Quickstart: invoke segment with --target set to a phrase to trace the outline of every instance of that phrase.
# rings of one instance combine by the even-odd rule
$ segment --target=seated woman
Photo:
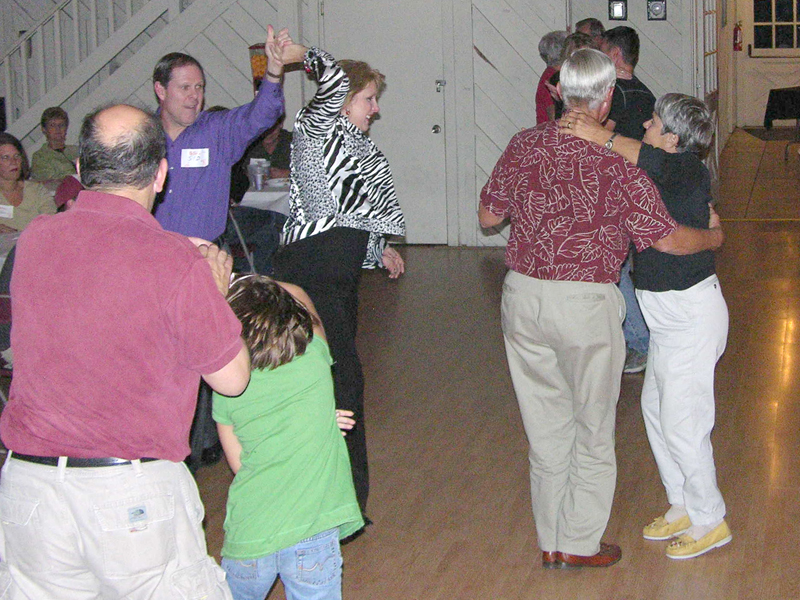
[[[670,559],[694,558],[731,541],[731,532],[724,518],[727,507],[719,490],[710,438],[715,422],[714,367],[725,349],[728,332],[728,310],[717,278],[712,250],[685,256],[672,256],[650,248],[635,256],[636,295],[650,332],[648,359],[641,399],[646,431],[671,508],[644,528],[643,537],[648,540],[672,540],[665,552]],[[699,157],[708,151],[714,132],[713,117],[704,102],[684,94],[671,93],[658,98],[651,120],[644,122],[645,134],[642,142],[612,134],[590,116],[572,111],[561,118],[561,131],[600,144],[643,169],[655,183],[670,214],[678,223],[704,229],[719,219],[711,208],[710,175]]]
[[[0,133],[0,232],[21,231],[39,214],[55,214],[56,208],[52,195],[42,184],[27,180],[29,174],[27,158],[24,150],[18,139],[7,133]]]
[[[50,189],[54,190],[60,181],[65,177],[76,173],[76,162],[78,155],[78,150],[77,146],[66,144],[66,138],[69,125],[69,118],[67,112],[60,107],[51,107],[44,110],[41,117],[41,128],[46,140],[40,149],[33,153],[31,164],[31,179],[42,182]]]

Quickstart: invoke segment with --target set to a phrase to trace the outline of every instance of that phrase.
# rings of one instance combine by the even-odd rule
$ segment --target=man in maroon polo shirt
[[[0,419],[1,439],[11,452],[0,477],[0,581],[7,580],[21,598],[231,598],[221,570],[207,554],[202,524],[203,508],[193,479],[181,461],[189,453],[188,438],[200,377],[225,395],[239,395],[249,381],[249,356],[240,338],[240,325],[225,301],[232,260],[214,246],[165,231],[149,213],[167,175],[163,129],[156,117],[129,106],[110,106],[85,117],[80,137],[80,161],[83,190],[70,211],[44,219],[36,219],[19,239],[11,285],[15,366],[9,402]]]
[[[716,219],[713,229],[697,230],[675,224],[653,184],[642,171],[612,152],[613,134],[603,148],[559,132],[558,123],[552,122],[516,134],[502,155],[481,194],[480,222],[483,227],[494,227],[509,217],[511,228],[506,254],[507,273],[502,297],[502,323],[509,367],[530,447],[529,456],[533,511],[544,568],[605,567],[621,559],[620,546],[600,543],[608,521],[615,488],[614,424],[625,352],[621,324],[625,314],[624,301],[615,283],[631,241],[639,251],[651,246],[668,253],[688,254],[721,246],[723,236]],[[615,82],[615,68],[603,53],[585,48],[574,53],[563,65],[559,84],[566,108],[579,108],[602,121],[608,113]]]

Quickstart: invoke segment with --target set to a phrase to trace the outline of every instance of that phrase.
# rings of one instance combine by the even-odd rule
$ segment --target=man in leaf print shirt
[[[626,309],[616,282],[630,242],[640,251],[651,246],[670,254],[689,254],[719,247],[724,239],[715,214],[707,231],[675,224],[652,182],[643,172],[614,153],[611,132],[605,149],[560,132],[556,123],[547,123],[515,135],[500,158],[481,194],[479,217],[482,227],[493,227],[510,219],[510,235],[506,253],[507,275],[503,287],[502,320],[508,363],[530,448],[529,459],[533,511],[544,568],[606,567],[622,558],[618,545],[599,543],[608,522],[615,486],[614,423],[626,347],[620,326]],[[615,81],[615,66],[602,52],[586,49],[577,51],[562,65],[560,89],[567,108],[579,108],[602,121],[608,113]]]

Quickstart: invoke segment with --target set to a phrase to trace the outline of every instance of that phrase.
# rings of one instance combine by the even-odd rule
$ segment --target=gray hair
[[[105,105],[86,115],[82,124],[79,140],[79,153],[81,182],[87,189],[102,190],[111,190],[129,187],[136,189],[144,189],[154,181],[162,158],[166,156],[166,144],[161,120],[149,111],[138,109],[145,116],[135,127],[118,135],[112,139],[107,139],[99,118],[102,113],[115,105]]]
[[[541,39],[538,46],[538,50],[541,58],[546,63],[548,67],[555,67],[560,63],[564,45],[564,41],[568,34],[566,31],[553,31],[544,35]]]
[[[655,114],[660,118],[663,125],[661,134],[674,133],[678,138],[678,143],[676,148],[678,152],[695,152],[702,155],[709,149],[714,135],[714,127],[713,116],[705,103],[697,98],[679,93],[668,93],[659,98],[655,105]]]
[[[614,86],[616,79],[616,70],[611,60],[603,53],[595,49],[584,48],[575,51],[564,63],[561,68],[560,77],[561,94],[567,108],[573,108],[585,105],[590,109],[596,109],[605,99],[608,93]]]

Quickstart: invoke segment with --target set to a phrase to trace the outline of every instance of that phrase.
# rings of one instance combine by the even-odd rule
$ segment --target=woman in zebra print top
[[[392,279],[404,273],[404,263],[398,252],[386,244],[385,235],[405,235],[404,217],[398,203],[388,161],[367,135],[373,118],[379,111],[377,100],[384,86],[384,76],[364,62],[338,61],[322,50],[295,45],[286,49],[285,54],[304,60],[305,69],[317,80],[319,87],[312,101],[298,113],[294,124],[291,166],[291,211],[283,232],[283,246],[275,258],[276,278],[299,285],[309,294],[321,317],[326,330],[334,363],[333,370],[337,408],[353,411],[357,425],[346,437],[359,505],[365,510],[369,487],[364,423],[363,374],[355,343],[357,323],[358,287],[362,268],[386,267]]]

